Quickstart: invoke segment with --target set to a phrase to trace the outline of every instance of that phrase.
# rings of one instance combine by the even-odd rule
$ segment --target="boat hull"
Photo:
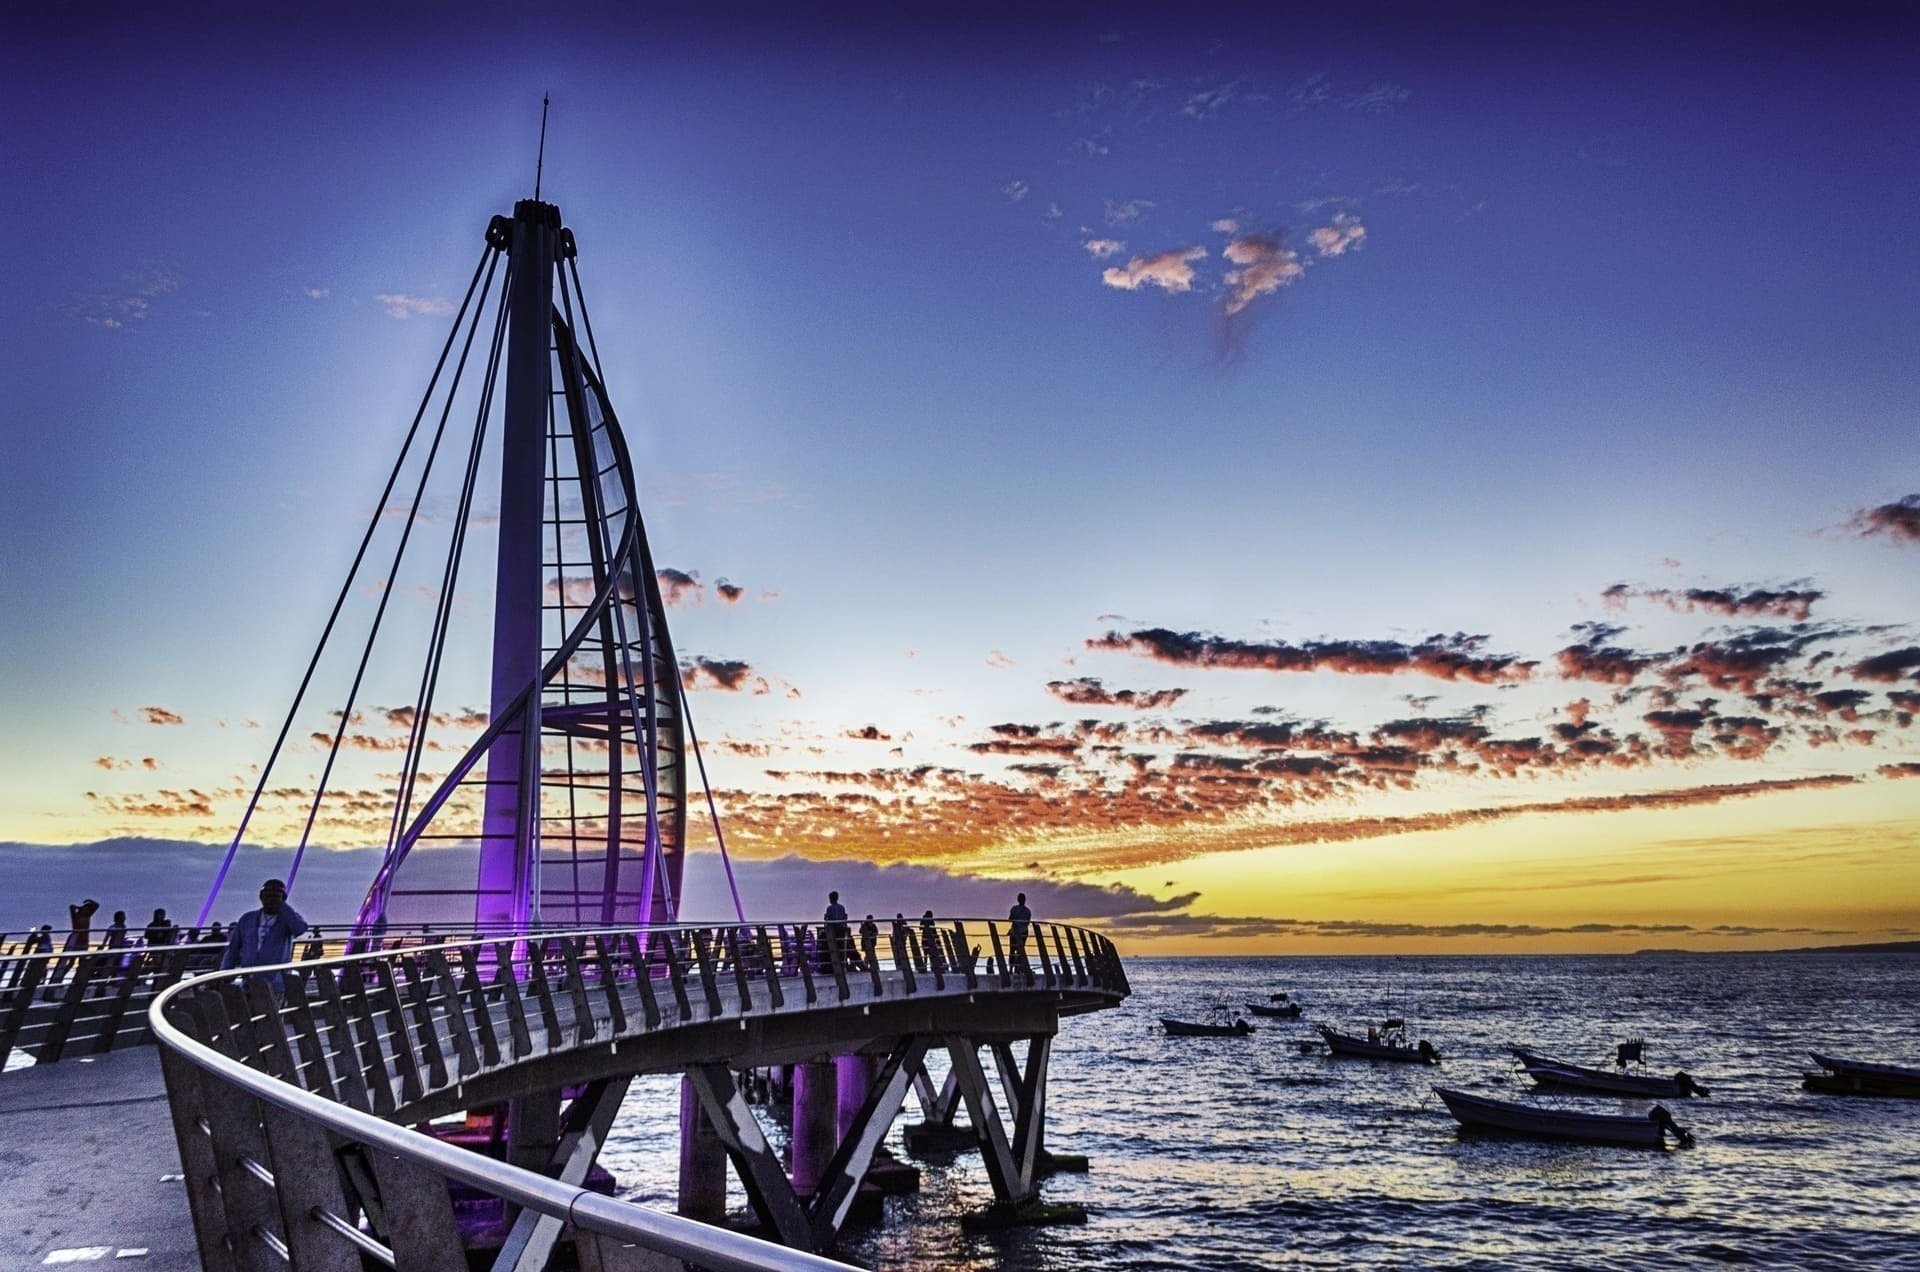
[[[1516,1047],[1511,1049],[1536,1086],[1558,1092],[1632,1098],[1684,1098],[1707,1092],[1689,1079],[1683,1082],[1678,1078],[1613,1072],[1576,1065],[1540,1056]]]
[[[1812,1053],[1814,1060],[1829,1072],[1805,1074],[1803,1085],[1805,1089],[1822,1093],[1887,1098],[1920,1098],[1920,1070],[1898,1066],[1853,1061]]]
[[[1418,1046],[1395,1046],[1344,1034],[1325,1026],[1318,1026],[1318,1030],[1326,1042],[1330,1052],[1335,1057],[1358,1058],[1420,1064],[1440,1064],[1440,1057],[1430,1048],[1423,1052]]]
[[[1606,1115],[1560,1111],[1492,1100],[1438,1087],[1434,1088],[1463,1129],[1523,1138],[1657,1149],[1665,1146],[1665,1132],[1662,1124],[1653,1117]]]
[[[1159,1018],[1167,1035],[1175,1037],[1245,1037],[1254,1031],[1251,1026],[1218,1024],[1182,1021],[1170,1018]]]
[[[1244,1005],[1245,1010],[1256,1016],[1271,1018],[1298,1018],[1302,1013],[1302,1008],[1297,1004],[1275,1007],[1249,1003]]]

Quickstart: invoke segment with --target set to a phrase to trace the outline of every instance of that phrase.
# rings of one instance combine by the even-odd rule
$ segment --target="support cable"
[[[430,404],[439,379],[493,248],[484,249],[412,422],[400,452],[375,505],[375,509],[290,706],[238,826],[196,920],[195,927],[205,927],[247,829],[258,805],[358,572]]]
[[[507,312],[506,297],[511,291],[512,266],[510,261],[502,280],[501,300],[494,326],[458,508],[455,513],[449,549],[413,719],[382,865],[391,859],[406,821],[423,757],[427,723],[430,718],[451,621],[454,594],[467,535],[490,412],[495,393]],[[384,915],[386,897],[383,893],[380,913]]]
[[[744,922],[744,911],[727,847],[720,826],[714,795],[704,767],[704,760],[699,748],[686,693],[676,673],[676,698],[688,733],[689,745],[693,751],[715,831],[716,839],[738,918]],[[593,334],[587,303],[577,270],[577,260],[569,257],[568,266],[573,276],[573,291],[578,294],[582,324],[593,361],[596,376],[604,388],[605,379]],[[629,501],[636,519],[639,514],[637,492],[631,492]]]
[[[476,306],[431,444],[394,554],[339,722],[334,734],[287,878],[290,890],[308,844],[346,729],[352,718],[354,707],[393,589],[446,428],[462,374],[471,351],[485,297],[482,292],[482,306]],[[491,267],[488,271],[488,286],[495,271]]]

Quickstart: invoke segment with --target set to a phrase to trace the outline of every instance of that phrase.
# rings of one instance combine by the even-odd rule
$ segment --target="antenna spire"
[[[544,145],[550,99],[550,94],[543,93],[541,127],[539,149],[536,166],[536,182],[534,194],[535,201],[539,200],[544,159]]]

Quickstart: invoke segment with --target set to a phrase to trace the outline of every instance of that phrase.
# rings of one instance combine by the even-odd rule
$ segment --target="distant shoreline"
[[[1891,954],[1920,953],[1920,940],[1890,942],[1800,947],[1763,950],[1697,950],[1678,948],[1648,948],[1635,951],[1635,955],[1690,955],[1707,956],[1734,953],[1803,954]]]

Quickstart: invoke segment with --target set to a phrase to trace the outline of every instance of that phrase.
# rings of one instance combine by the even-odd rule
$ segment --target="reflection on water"
[[[1920,1063],[1920,957],[1704,957],[1129,960],[1135,995],[1123,1009],[1067,1020],[1054,1052],[1047,1145],[1091,1157],[1091,1173],[1048,1179],[1043,1196],[1086,1205],[1088,1224],[977,1237],[961,1234],[957,1217],[992,1198],[975,1154],[923,1159],[920,1195],[888,1199],[886,1223],[850,1230],[842,1254],[883,1268],[1154,1269],[1321,1266],[1646,1268],[1726,1261],[1768,1266],[1920,1267],[1920,1101],[1836,1099],[1799,1090],[1807,1050]],[[1605,1063],[1616,1040],[1644,1035],[1653,1070],[1688,1069],[1713,1091],[1710,1099],[1667,1103],[1700,1140],[1693,1149],[1657,1152],[1461,1138],[1429,1086],[1435,1079],[1502,1098],[1534,1098],[1503,1052],[1510,1041],[1582,1063]],[[630,1198],[670,1208],[677,1165],[677,1084],[669,1078],[638,1082],[604,1160]],[[1448,1058],[1442,1070],[1300,1055],[1316,1019],[1360,1025],[1386,1014],[1401,1015]],[[1309,1009],[1301,1021],[1264,1020],[1248,1039],[1165,1039],[1154,1019],[1215,1001],[1258,1001],[1275,991],[1293,992]],[[1644,1102],[1580,1101],[1592,1111],[1645,1111]],[[736,1182],[730,1205],[747,1209]]]

